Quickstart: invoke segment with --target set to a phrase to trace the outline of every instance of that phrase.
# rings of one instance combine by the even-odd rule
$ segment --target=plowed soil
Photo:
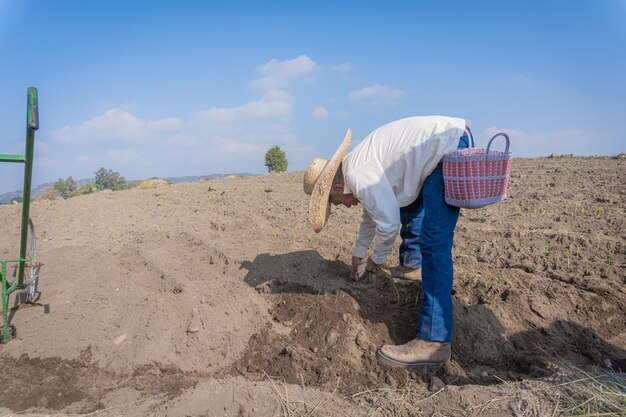
[[[541,391],[560,384],[564,364],[590,373],[619,375],[626,367],[626,160],[622,158],[562,158],[514,159],[507,201],[479,210],[462,210],[455,237],[454,334],[452,361],[448,365],[408,372],[379,365],[374,352],[382,343],[404,343],[415,337],[422,284],[392,279],[386,269],[355,282],[348,278],[352,245],[361,215],[361,208],[335,208],[326,229],[317,235],[308,226],[308,199],[302,190],[302,172],[171,185],[158,184],[155,188],[98,193],[66,200],[43,200],[33,203],[31,214],[36,230],[42,296],[36,304],[22,304],[11,295],[9,316],[18,336],[0,348],[0,411],[46,414],[209,416],[288,415],[512,415],[568,414]],[[0,259],[18,257],[20,205],[0,206]],[[388,262],[395,266],[396,250]]]

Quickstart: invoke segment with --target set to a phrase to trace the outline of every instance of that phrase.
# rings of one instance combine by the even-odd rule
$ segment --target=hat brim
[[[352,134],[349,128],[343,141],[333,156],[326,165],[318,178],[312,191],[309,209],[310,222],[313,229],[316,233],[320,232],[325,226],[328,220],[330,213],[330,205],[329,196],[334,177],[343,159],[346,154],[351,141]]]

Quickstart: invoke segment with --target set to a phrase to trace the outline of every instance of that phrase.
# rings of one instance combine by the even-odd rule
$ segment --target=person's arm
[[[362,219],[354,246],[352,257],[352,267],[350,277],[355,280],[358,279],[358,268],[366,254],[369,246],[371,243],[375,235],[376,228],[375,224],[370,217],[367,211],[364,208]]]
[[[373,263],[377,265],[382,265],[391,252],[397,234],[400,227],[400,222],[399,207],[395,199],[395,195],[391,192],[392,201],[386,201],[382,204],[378,203],[375,210],[372,214],[372,218],[376,224],[376,232],[374,242],[374,248],[370,258]],[[384,196],[376,197],[378,199],[385,198],[389,198],[389,194]]]
[[[391,252],[400,224],[399,206],[392,188],[382,170],[376,163],[361,168],[348,176],[347,180],[350,184],[350,189],[364,207],[364,220],[359,231],[359,239],[363,231],[363,240],[356,239],[360,246],[355,245],[355,255],[364,256],[371,241],[373,223],[374,227],[374,248],[370,258],[375,265],[382,265]],[[367,238],[367,245],[363,246]]]
[[[376,225],[368,213],[366,209],[364,209],[362,219],[357,236],[353,252],[353,256],[361,259],[365,257],[368,248],[374,238],[376,231]]]

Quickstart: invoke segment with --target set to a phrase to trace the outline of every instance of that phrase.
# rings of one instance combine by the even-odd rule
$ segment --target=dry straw
[[[352,134],[350,129],[348,129],[344,139],[336,152],[317,177],[311,192],[311,197],[309,209],[309,216],[312,227],[315,232],[319,232],[323,229],[327,222],[330,214],[330,207],[329,196],[334,177],[343,159],[346,154],[351,141]],[[315,159],[309,166],[305,175],[304,187],[305,192],[310,188],[310,184],[314,176],[313,173],[319,170],[319,166],[323,163],[323,160]]]

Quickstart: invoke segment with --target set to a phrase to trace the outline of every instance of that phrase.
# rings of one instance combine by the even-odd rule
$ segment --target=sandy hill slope
[[[539,392],[561,382],[566,368],[612,374],[626,366],[626,160],[607,158],[549,158],[514,161],[508,201],[487,208],[462,211],[455,239],[455,333],[452,362],[446,367],[408,372],[381,367],[375,361],[375,349],[384,342],[403,343],[415,336],[421,284],[395,281],[384,271],[372,279],[353,282],[348,279],[350,256],[362,209],[334,208],[328,227],[317,235],[308,226],[308,199],[302,190],[302,172],[169,185],[157,188],[98,193],[64,200],[38,201],[31,207],[41,268],[41,298],[37,305],[21,305],[11,310],[12,322],[17,328],[17,338],[0,347],[0,409],[38,413],[91,413],[110,415],[415,415],[417,409],[424,413],[487,415],[539,415],[544,406],[563,414],[567,409]],[[18,252],[20,205],[0,206],[0,259],[15,258]],[[427,391],[435,376],[447,384],[444,390]],[[396,251],[388,261],[395,265]]]

